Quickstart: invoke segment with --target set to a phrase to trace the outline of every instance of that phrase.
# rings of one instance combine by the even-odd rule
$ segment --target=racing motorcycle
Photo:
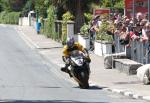
[[[67,68],[71,71],[71,75],[72,75],[74,80],[78,83],[80,88],[84,89],[88,89],[89,87],[89,81],[88,83],[89,79],[90,72],[89,63],[85,60],[87,60],[83,52],[82,52],[78,50],[74,50],[76,51],[72,51],[69,59],[70,66]]]

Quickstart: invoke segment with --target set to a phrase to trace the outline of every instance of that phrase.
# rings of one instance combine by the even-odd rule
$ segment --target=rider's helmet
[[[75,42],[74,38],[73,37],[69,37],[71,38],[68,38],[66,44],[68,47],[68,48],[72,48]]]

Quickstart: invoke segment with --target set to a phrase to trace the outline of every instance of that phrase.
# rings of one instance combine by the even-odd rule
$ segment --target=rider
[[[65,67],[63,67],[62,66],[61,71],[68,73],[70,76],[71,78],[72,76],[69,69],[68,68],[70,64],[69,63],[69,57],[71,52],[75,50],[78,50],[83,52],[86,58],[87,62],[89,62],[90,64],[91,60],[89,56],[88,52],[85,48],[84,49],[82,45],[77,42],[76,43],[73,37],[72,37],[68,39],[65,46],[64,47],[63,52],[63,56],[65,60],[64,59],[65,65]]]

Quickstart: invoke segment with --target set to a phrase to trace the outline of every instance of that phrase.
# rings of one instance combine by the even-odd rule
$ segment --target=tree
[[[123,9],[125,7],[124,0],[117,0],[119,1],[115,3],[114,7],[119,9]]]
[[[62,13],[63,13],[67,11],[71,12],[75,17],[76,30],[78,33],[81,27],[84,23],[85,19],[84,21],[84,12],[88,11],[89,9],[89,5],[92,3],[100,3],[100,1],[98,0],[93,0],[95,1],[89,0],[45,0],[50,4],[55,5],[56,8],[58,12],[56,13],[60,15],[63,15],[59,13],[61,12]],[[59,15],[58,18],[60,17]]]
[[[27,0],[2,0],[0,1],[2,8],[2,10],[7,11],[21,11],[26,1]]]
[[[34,10],[34,0],[28,0],[25,5],[22,11],[22,15],[27,16],[28,12],[32,10]]]
[[[37,0],[33,3],[35,3],[35,10],[38,14],[39,13],[40,16],[45,17],[47,13],[47,9],[48,9],[46,5],[44,4],[45,0]]]
[[[101,7],[112,8],[122,10],[124,9],[124,0],[101,0]]]
[[[0,0],[0,13],[2,10],[2,1]]]

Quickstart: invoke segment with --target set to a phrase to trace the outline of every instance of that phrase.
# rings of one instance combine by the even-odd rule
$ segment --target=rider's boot
[[[68,68],[69,65],[65,65],[65,67],[63,67],[62,66],[61,71],[68,73],[71,78],[72,76],[70,70]]]

